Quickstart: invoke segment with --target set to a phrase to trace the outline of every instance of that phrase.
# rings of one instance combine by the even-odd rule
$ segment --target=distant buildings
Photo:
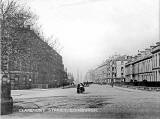
[[[69,84],[73,84],[74,82],[74,77],[72,73],[68,73],[67,76],[67,80],[68,78],[67,83]]]
[[[21,28],[17,33],[16,38],[12,39],[13,40],[12,45],[12,49],[14,49],[14,51],[9,57],[9,73],[11,81],[11,85],[12,89],[19,89],[30,88],[31,86],[37,88],[45,88],[54,87],[58,86],[63,85],[63,81],[65,76],[64,66],[62,60],[62,56],[60,55],[51,47],[38,36],[34,31],[29,28]]]
[[[95,74],[94,70],[90,70],[86,73],[85,78],[85,82],[88,82],[86,81],[91,82],[95,82]]]
[[[94,79],[94,82],[99,83],[110,83],[112,78],[114,78],[114,82],[118,82],[125,81],[125,64],[127,61],[129,57],[129,56],[124,55],[124,56],[119,55],[115,55],[113,56],[108,59],[94,70],[91,71],[88,75],[88,77],[92,77],[90,78]]]

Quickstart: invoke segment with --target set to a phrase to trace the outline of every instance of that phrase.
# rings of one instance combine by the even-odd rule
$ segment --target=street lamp
[[[57,88],[57,80],[53,80],[55,81],[55,85]]]
[[[32,80],[33,79],[29,78],[29,88],[33,87],[31,86],[32,84]]]
[[[24,88],[26,89],[26,85],[27,81],[26,82],[26,77],[24,77],[23,81],[24,79],[24,85],[25,83],[24,87],[25,86]]]
[[[19,89],[19,84],[18,79],[19,81],[17,74],[15,77],[15,84],[14,88],[18,89],[17,88]]]

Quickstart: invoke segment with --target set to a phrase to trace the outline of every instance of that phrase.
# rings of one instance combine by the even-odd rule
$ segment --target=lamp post
[[[55,81],[55,87],[57,87],[57,80],[53,80]]]
[[[32,80],[33,79],[29,78],[29,88],[33,87],[32,86]]]
[[[15,78],[15,84],[14,88],[19,89],[19,79],[17,75]]]
[[[24,87],[22,88],[26,89],[27,87],[27,80],[25,76],[23,80],[24,80]]]

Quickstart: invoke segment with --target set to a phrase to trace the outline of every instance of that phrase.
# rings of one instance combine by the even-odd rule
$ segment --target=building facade
[[[125,56],[116,55],[112,56],[99,66],[96,69],[92,70],[92,73],[94,77],[94,82],[99,83],[111,83],[112,79],[115,82],[137,82],[136,85],[143,85],[144,83],[142,82],[148,82],[146,83],[144,84],[149,86],[160,86],[160,42],[157,42],[155,46],[151,46],[143,51],[139,51],[137,55],[133,57],[134,56],[129,56],[123,55]]]
[[[127,62],[125,66],[126,72],[126,82],[140,82],[144,81],[151,82],[159,82],[160,80],[160,44],[158,41],[155,46],[151,46],[149,49],[145,49],[145,51],[141,51],[134,57],[129,61]]]
[[[28,28],[21,28],[17,33],[17,37],[13,39],[12,46],[13,44],[12,49],[14,49],[14,52],[10,55],[9,66],[9,72],[11,81],[12,89],[21,89],[34,87],[37,88],[45,88],[58,86],[62,85],[64,78],[64,66],[62,60],[62,56],[60,55],[51,47],[45,42],[32,30]]]
[[[115,83],[116,82],[120,82],[125,81],[125,64],[128,60],[129,56],[123,55],[124,56],[119,55],[115,55],[113,56],[108,59],[101,65],[94,70],[95,76],[95,82],[100,83],[111,83],[112,78],[113,79]]]
[[[152,63],[153,61],[152,65],[153,77],[153,81],[158,82],[160,82],[160,42],[157,42],[155,47],[152,48],[151,53],[153,54],[152,57]]]

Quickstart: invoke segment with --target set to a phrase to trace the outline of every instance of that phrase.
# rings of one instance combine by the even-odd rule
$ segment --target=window
[[[158,81],[160,81],[160,69],[159,72],[159,76]]]
[[[151,60],[152,64],[152,68],[153,68],[154,60],[153,61],[154,55],[153,58]]]
[[[156,62],[155,60],[156,63],[156,68],[157,66],[157,53],[155,58]]]
[[[123,71],[123,67],[121,67],[121,71]]]
[[[157,70],[155,73],[155,81],[157,81]]]
[[[125,64],[123,63],[125,62],[121,61],[121,65]]]
[[[160,65],[160,52],[159,54],[159,67]]]

